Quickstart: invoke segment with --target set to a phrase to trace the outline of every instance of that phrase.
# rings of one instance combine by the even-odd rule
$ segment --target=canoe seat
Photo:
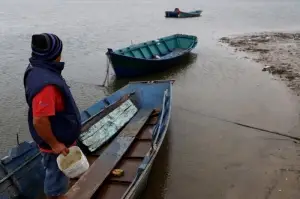
[[[165,55],[160,57],[160,59],[167,59],[175,57],[179,55],[185,51],[185,49],[177,48],[176,47],[173,51]]]

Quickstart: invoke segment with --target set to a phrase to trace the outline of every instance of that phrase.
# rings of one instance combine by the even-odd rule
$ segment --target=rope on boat
[[[201,112],[189,110],[178,106],[175,106],[178,108],[195,114],[199,114],[205,117],[209,117],[212,118],[229,123],[233,124],[247,128],[248,128],[264,132],[281,136],[289,138],[295,140],[300,141],[300,137],[292,136],[287,134],[269,130],[258,127],[252,126],[247,124],[239,123],[241,122],[236,122],[221,118],[214,116],[209,115],[201,113]]]
[[[232,123],[233,124],[234,124],[248,128],[249,128],[265,132],[281,136],[285,137],[299,141],[300,141],[300,138],[298,137],[293,136],[278,132],[265,129],[264,129],[257,127],[251,126],[246,124],[238,123],[240,122],[235,122],[224,120],[223,121]]]
[[[106,87],[106,81],[108,86],[109,84],[109,69],[110,65],[109,58],[107,58],[107,65],[106,63],[107,66],[106,71],[106,75],[104,80],[101,86],[102,87]]]
[[[18,127],[18,131],[16,135],[17,141],[17,145],[20,145],[19,137],[20,129],[20,124]]]

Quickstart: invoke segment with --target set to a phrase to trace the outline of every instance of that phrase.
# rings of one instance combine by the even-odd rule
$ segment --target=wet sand
[[[291,140],[280,137],[241,127],[212,118],[206,117],[196,112],[179,109],[175,109],[169,135],[166,141],[168,155],[163,157],[158,157],[158,161],[154,166],[154,176],[151,176],[148,188],[145,193],[143,198],[148,199],[152,199],[154,189],[158,198],[172,199],[189,198],[196,199],[200,198],[223,199],[282,199],[284,198],[295,199],[299,198],[299,176],[299,153],[300,145]],[[188,148],[189,153],[182,153],[187,150],[177,150],[180,148]],[[160,165],[161,162],[167,162],[166,167]],[[167,182],[164,185],[157,182]],[[176,131],[176,136],[171,134]],[[201,136],[201,141],[196,137]]]
[[[298,95],[300,95],[300,33],[269,32],[261,33],[245,35],[234,37],[222,37],[220,40],[221,42],[226,43],[233,47],[238,51],[242,51],[250,54],[250,56],[245,58],[250,58],[255,61],[263,64],[262,71],[267,71],[285,81],[290,88]]]
[[[228,176],[222,179],[228,184],[227,188],[219,187],[220,191],[211,198],[262,198],[266,199],[293,198],[299,198],[300,173],[299,160],[299,156],[300,144],[298,140],[287,139],[284,137],[271,135],[267,133],[263,135],[261,131],[250,130],[249,128],[238,128],[231,126],[235,129],[235,133],[240,131],[241,135],[235,135],[234,137],[241,140],[236,141],[230,140],[231,145],[220,150],[225,159],[219,156],[218,163],[226,161],[220,165],[226,165],[221,176]],[[262,71],[268,72],[274,76],[276,80],[283,81],[296,95],[300,96],[300,33],[272,32],[262,32],[264,33],[245,34],[227,37],[222,37],[220,41],[227,44],[235,50],[234,55],[240,57],[245,60],[249,59],[258,64]],[[300,139],[300,125],[297,121],[294,126],[283,134],[294,136]],[[222,124],[223,129],[217,130],[213,133],[226,131],[226,127],[233,124]],[[243,172],[243,174],[236,176],[236,174],[230,174],[232,170]],[[220,140],[224,139],[223,135],[219,135]],[[232,148],[232,153],[224,153],[224,151],[228,152]],[[207,197],[212,197],[211,193],[209,191]],[[244,136],[248,136],[251,134],[246,141]],[[285,106],[284,102],[281,106]],[[248,135],[243,134],[248,132]],[[220,167],[217,172],[220,172]],[[273,92],[267,91],[271,94]],[[258,84],[259,87],[263,86]]]

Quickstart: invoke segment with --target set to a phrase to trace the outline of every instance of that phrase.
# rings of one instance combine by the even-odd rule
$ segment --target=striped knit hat
[[[61,53],[63,48],[63,44],[61,40],[56,35],[47,33],[42,33],[44,34],[38,34],[32,35],[32,40],[31,44],[32,52],[32,57],[44,60],[52,61],[59,57]]]

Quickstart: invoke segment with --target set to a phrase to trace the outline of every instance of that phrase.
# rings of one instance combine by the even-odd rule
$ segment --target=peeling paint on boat
[[[89,148],[90,151],[94,151],[111,137],[117,133],[120,128],[121,128],[134,116],[138,109],[133,105],[134,106],[130,106],[126,111],[125,109],[124,113],[119,116],[115,122],[109,122],[103,126],[105,127],[103,128],[101,128],[99,132],[93,137],[96,137],[92,140],[94,141],[93,145],[90,145]]]
[[[103,118],[98,122],[92,126],[85,132],[81,134],[80,139],[82,140],[86,140],[87,138],[92,136],[99,130],[109,121],[114,121],[125,109],[134,104],[129,100],[127,100],[119,107]]]
[[[98,148],[110,138],[118,132],[118,130],[122,128],[135,114],[138,110],[132,102],[131,100],[127,100],[121,105],[109,114],[92,126],[85,132],[81,135],[80,139],[83,144],[88,147],[88,148],[91,152],[96,150]]]

